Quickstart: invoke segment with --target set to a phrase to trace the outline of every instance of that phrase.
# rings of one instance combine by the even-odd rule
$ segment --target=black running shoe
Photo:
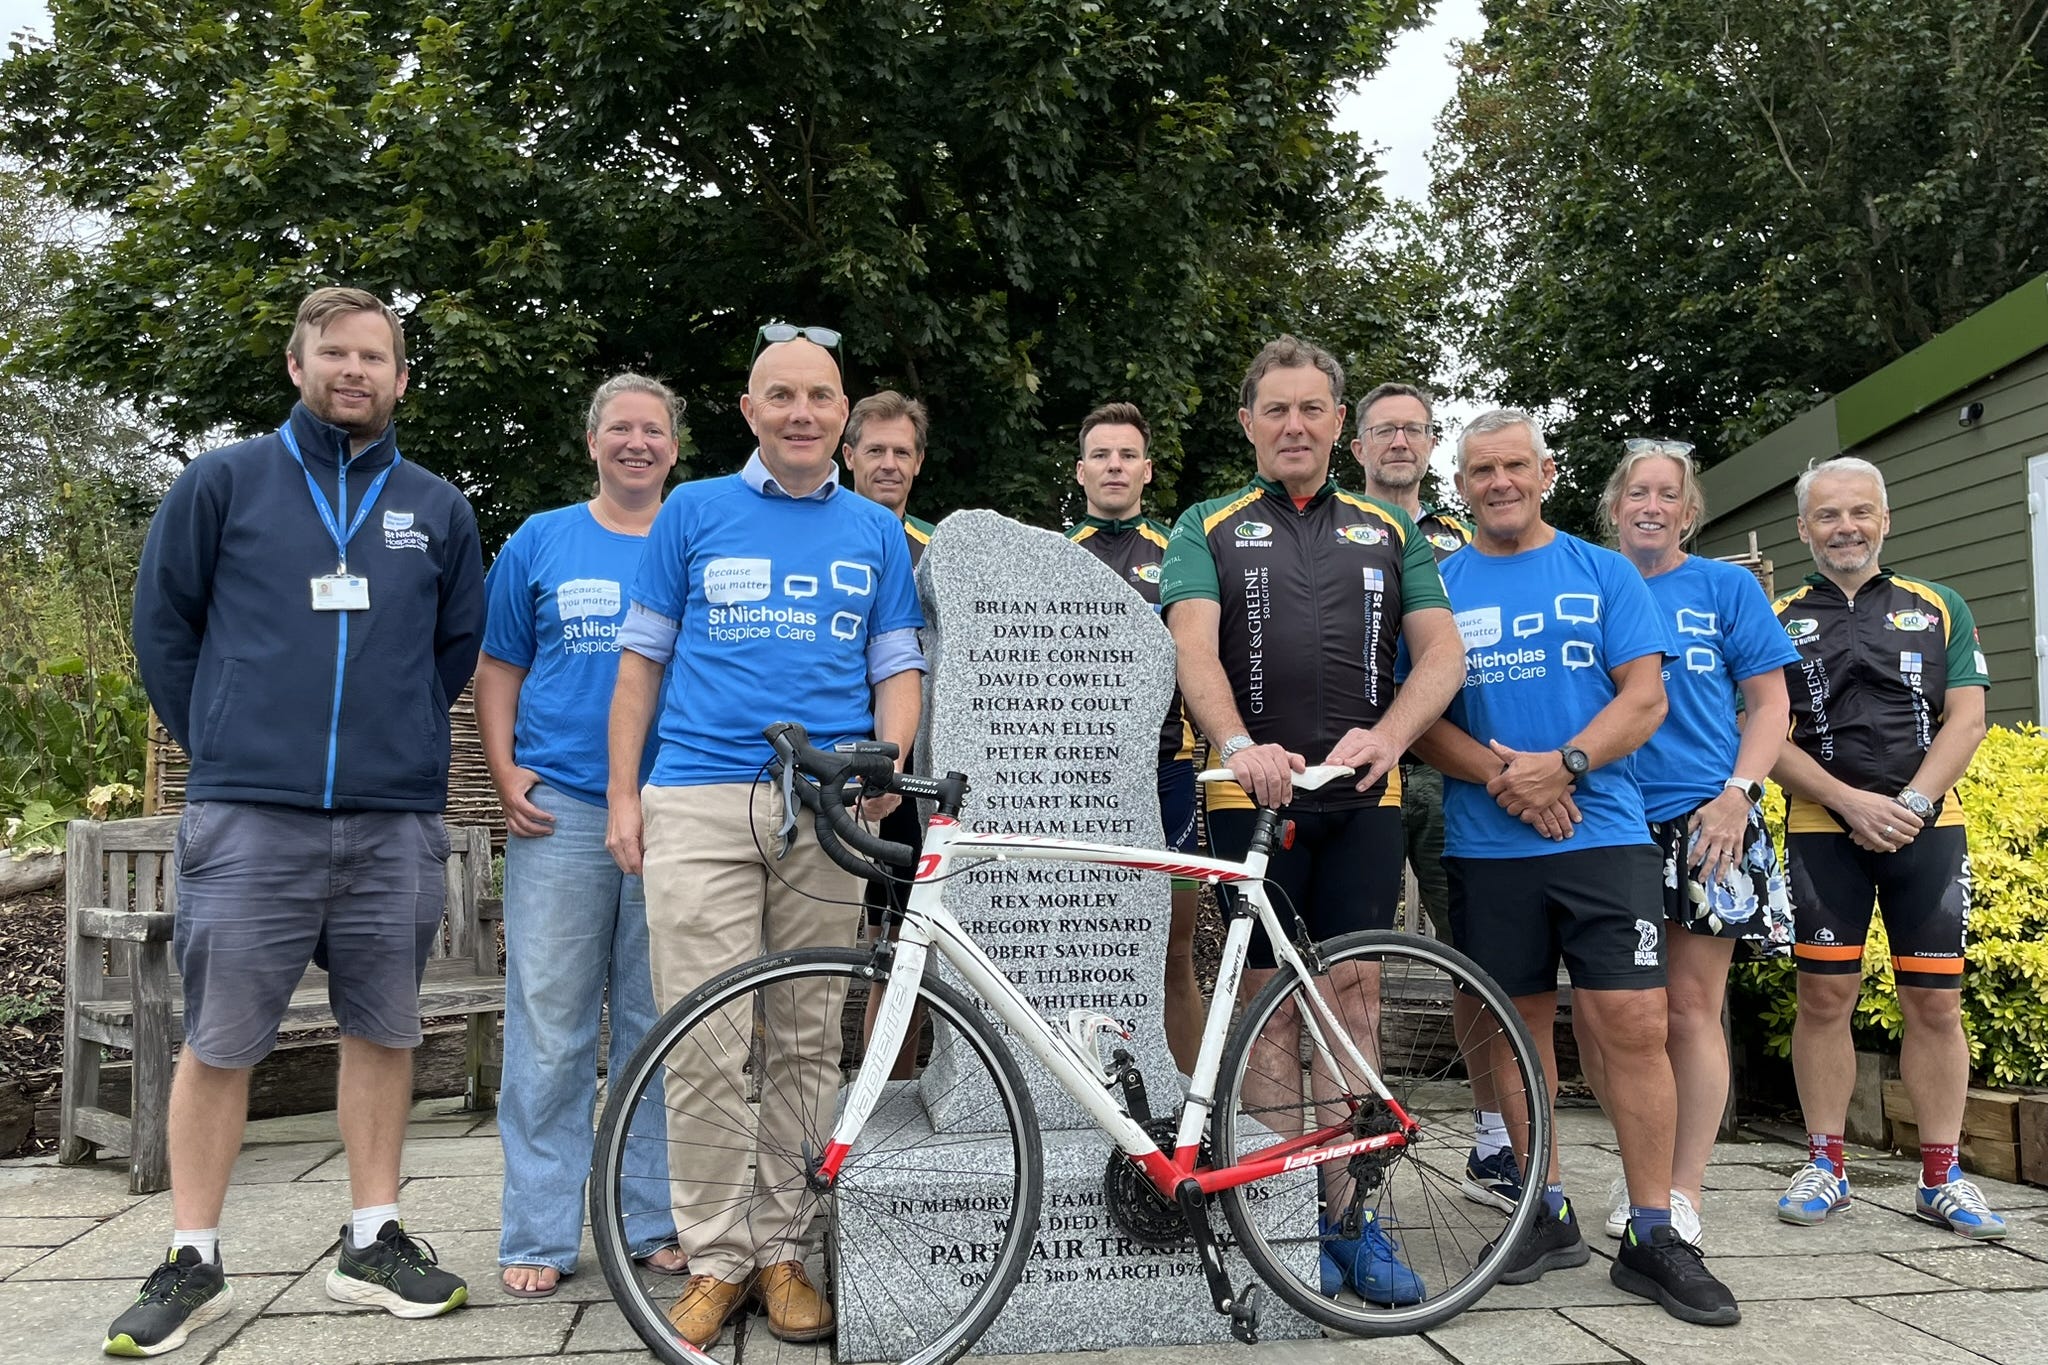
[[[1674,1317],[1693,1324],[1721,1326],[1739,1323],[1741,1312],[1730,1291],[1704,1266],[1702,1252],[1667,1226],[1655,1227],[1648,1242],[1639,1241],[1633,1224],[1623,1237],[1618,1257],[1609,1270],[1612,1282],[1625,1292],[1655,1301]]]
[[[426,1318],[450,1311],[466,1302],[469,1293],[464,1279],[438,1267],[438,1257],[429,1245],[406,1234],[396,1219],[384,1223],[373,1243],[363,1249],[353,1246],[348,1226],[342,1228],[339,1262],[326,1279],[327,1296],[338,1301],[376,1306],[400,1318]]]
[[[130,1357],[149,1357],[176,1350],[185,1343],[190,1332],[224,1316],[232,1306],[232,1288],[225,1279],[218,1252],[211,1263],[204,1262],[194,1247],[174,1247],[148,1278],[134,1303],[112,1322],[102,1347],[106,1354]]]
[[[1581,1236],[1571,1204],[1568,1199],[1558,1214],[1539,1213],[1507,1267],[1499,1277],[1499,1282],[1507,1284],[1524,1284],[1533,1282],[1549,1271],[1586,1265],[1590,1258],[1590,1250]]]

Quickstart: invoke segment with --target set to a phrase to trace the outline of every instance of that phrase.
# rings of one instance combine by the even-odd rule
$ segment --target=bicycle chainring
[[[1113,1149],[1109,1155],[1103,1185],[1106,1209],[1118,1230],[1140,1244],[1155,1247],[1175,1247],[1187,1244],[1191,1234],[1179,1205],[1159,1195],[1141,1169],[1120,1151]],[[1158,1117],[1143,1126],[1147,1134],[1165,1151],[1171,1152],[1177,1138],[1178,1116]],[[1200,1146],[1198,1164],[1211,1165],[1212,1146],[1205,1134]]]

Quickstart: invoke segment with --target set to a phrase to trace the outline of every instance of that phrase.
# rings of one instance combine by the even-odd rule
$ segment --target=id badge
[[[366,577],[351,574],[338,573],[315,577],[311,581],[311,607],[317,611],[348,611],[367,610],[370,604]]]

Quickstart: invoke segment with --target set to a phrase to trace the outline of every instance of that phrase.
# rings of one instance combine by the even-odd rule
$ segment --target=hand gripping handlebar
[[[916,860],[908,845],[875,837],[861,827],[846,806],[848,782],[856,779],[881,790],[896,791],[895,745],[875,742],[848,753],[823,751],[812,745],[803,726],[788,722],[771,725],[763,732],[776,754],[775,770],[778,778],[788,775],[786,787],[803,807],[813,812],[815,832],[821,849],[840,867],[868,880],[894,881],[903,879],[875,864],[887,864],[908,870]]]

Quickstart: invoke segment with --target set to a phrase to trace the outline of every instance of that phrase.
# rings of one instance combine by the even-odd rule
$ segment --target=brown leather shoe
[[[752,1295],[766,1312],[770,1333],[782,1340],[795,1343],[818,1341],[832,1333],[834,1322],[832,1310],[822,1293],[809,1281],[799,1261],[786,1261],[762,1268],[754,1275]]]
[[[720,1281],[709,1275],[693,1275],[688,1281],[682,1294],[668,1310],[667,1318],[679,1335],[698,1347],[708,1349],[717,1342],[727,1321],[745,1300],[749,1281],[745,1278],[733,1282]]]

